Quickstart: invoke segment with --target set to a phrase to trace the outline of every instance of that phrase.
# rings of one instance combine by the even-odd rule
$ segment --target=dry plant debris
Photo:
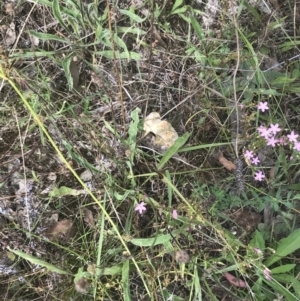
[[[152,112],[145,118],[144,122],[144,126],[145,136],[151,132],[155,135],[155,137],[152,141],[153,145],[153,147],[162,150],[166,150],[172,146],[175,142],[178,137],[178,134],[168,121],[164,120],[161,120],[160,114],[156,112]]]
[[[236,169],[236,165],[235,164],[224,157],[223,152],[219,151],[218,155],[218,159],[219,163],[221,163],[227,170],[231,171]]]

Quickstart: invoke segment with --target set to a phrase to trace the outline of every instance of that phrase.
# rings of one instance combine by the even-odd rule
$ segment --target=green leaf
[[[54,188],[53,190],[49,192],[49,196],[52,197],[60,197],[68,195],[71,195],[76,196],[82,194],[84,190],[78,190],[70,188],[63,186],[59,187],[61,188]]]
[[[59,37],[55,35],[46,33],[40,33],[33,31],[30,30],[29,33],[34,36],[40,39],[41,40],[53,40],[61,42],[68,44],[70,44],[72,43],[64,38]]]
[[[130,293],[129,278],[129,260],[125,260],[123,264],[122,271],[122,281],[121,283],[122,287],[122,291],[124,299],[124,301],[131,301]]]
[[[283,265],[275,268],[271,270],[271,275],[276,274],[284,273],[288,272],[293,269],[296,265],[297,264],[285,264],[287,265]]]
[[[171,14],[173,14],[173,13],[177,8],[183,4],[183,0],[176,0],[174,4],[173,5],[172,9],[171,10]]]
[[[129,18],[138,23],[144,22],[147,19],[145,18],[143,19],[137,15],[127,10],[121,9],[119,9],[119,12],[124,15],[127,15]]]
[[[292,253],[298,249],[300,248],[300,228],[291,233],[288,237],[281,239],[278,243],[279,245],[274,255],[271,256],[266,260],[265,265],[268,267],[284,257]]]
[[[61,14],[59,3],[59,0],[53,0],[52,7],[54,17],[58,20],[62,27],[68,32],[69,32],[67,26],[66,26]]]
[[[13,253],[19,256],[24,259],[29,261],[34,264],[42,266],[51,271],[59,274],[72,275],[74,275],[73,274],[67,271],[61,269],[47,262],[30,255],[18,250],[14,250],[8,247],[8,250]]]
[[[70,69],[70,65],[72,60],[75,55],[73,54],[69,55],[62,61],[62,66],[64,70],[67,80],[69,86],[69,90],[70,92],[73,88],[73,79],[71,75]]]
[[[200,40],[203,40],[204,38],[203,30],[202,29],[200,25],[196,19],[197,18],[191,17],[191,23],[196,33]]]
[[[136,146],[136,139],[138,131],[139,119],[139,113],[142,111],[138,108],[137,108],[131,112],[131,116],[132,120],[129,127],[129,137],[128,139],[129,147],[132,153],[134,153]]]
[[[131,243],[137,246],[146,247],[157,246],[155,245],[163,244],[167,242],[172,238],[170,234],[166,234],[164,235],[158,235],[157,237],[149,238],[144,238],[138,239],[140,238],[134,238],[131,240],[130,241]]]
[[[263,278],[264,283],[273,288],[274,291],[279,293],[281,295],[285,297],[287,301],[293,301],[297,300],[296,296],[294,295],[290,292],[284,287],[279,283],[271,280],[267,280]]]
[[[175,142],[164,154],[159,164],[158,165],[158,169],[162,169],[162,168],[168,161],[172,156],[178,152],[179,148],[185,144],[190,135],[190,133],[186,133],[181,137],[177,138]]]

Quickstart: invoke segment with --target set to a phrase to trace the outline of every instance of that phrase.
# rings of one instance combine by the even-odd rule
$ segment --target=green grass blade
[[[13,253],[19,256],[24,259],[29,261],[33,264],[39,265],[44,267],[50,271],[53,272],[60,274],[70,275],[74,275],[73,274],[69,272],[59,268],[47,262],[30,255],[18,250],[14,250],[8,247],[8,250]]]
[[[171,157],[178,152],[179,148],[185,144],[188,139],[190,135],[190,133],[186,133],[181,137],[177,138],[174,144],[166,151],[158,165],[158,169],[162,169],[164,165],[168,162]]]

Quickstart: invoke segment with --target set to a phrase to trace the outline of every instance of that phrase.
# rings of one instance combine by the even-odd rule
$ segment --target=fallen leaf
[[[61,236],[65,236],[69,234],[73,226],[73,222],[70,220],[66,219],[60,221],[55,224],[49,229],[45,232],[45,236],[50,240],[55,240],[61,237]]]
[[[274,166],[270,169],[269,174],[270,181],[271,179],[272,181],[275,177],[275,166]]]
[[[223,274],[228,281],[228,282],[234,286],[239,287],[247,287],[247,283],[244,281],[239,279],[227,272],[226,272]]]
[[[85,208],[83,212],[84,216],[84,220],[87,224],[88,226],[92,228],[94,225],[94,219],[93,214],[91,210]]]
[[[231,171],[236,169],[236,165],[232,162],[228,160],[224,157],[222,152],[220,151],[218,154],[218,160],[227,170]]]
[[[185,263],[185,264],[189,263],[190,259],[190,257],[187,251],[183,250],[177,250],[179,251],[175,251],[174,258],[175,256],[175,261],[178,263]]]
[[[11,22],[8,29],[7,28],[5,39],[5,44],[8,46],[12,45],[12,43],[13,45],[16,39],[15,26],[16,25],[12,22]]]
[[[151,132],[155,135],[155,139],[152,142],[154,147],[156,147],[162,150],[165,150],[171,147],[175,142],[178,137],[178,135],[174,128],[172,127],[170,123],[164,120],[161,120],[160,114],[156,112],[152,112],[145,118],[144,122],[144,126],[145,136]]]
[[[15,4],[10,2],[8,3],[6,3],[5,6],[5,10],[6,14],[11,15],[9,16],[13,16],[15,12],[14,13]]]
[[[244,210],[238,210],[236,211],[230,215],[229,215],[232,220],[234,220],[237,225],[249,232],[255,231],[253,230],[256,229],[261,220],[262,216],[260,214],[250,211],[246,209],[242,209]]]

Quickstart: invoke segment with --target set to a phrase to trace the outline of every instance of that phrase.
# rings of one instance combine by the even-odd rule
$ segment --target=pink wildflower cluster
[[[277,133],[281,132],[281,129],[278,124],[271,124],[269,128],[264,127],[266,126],[261,125],[258,129],[258,131],[261,137],[265,138],[267,142],[267,145],[270,146],[275,147],[277,143],[278,144],[283,144],[284,142],[283,138],[276,138]]]

